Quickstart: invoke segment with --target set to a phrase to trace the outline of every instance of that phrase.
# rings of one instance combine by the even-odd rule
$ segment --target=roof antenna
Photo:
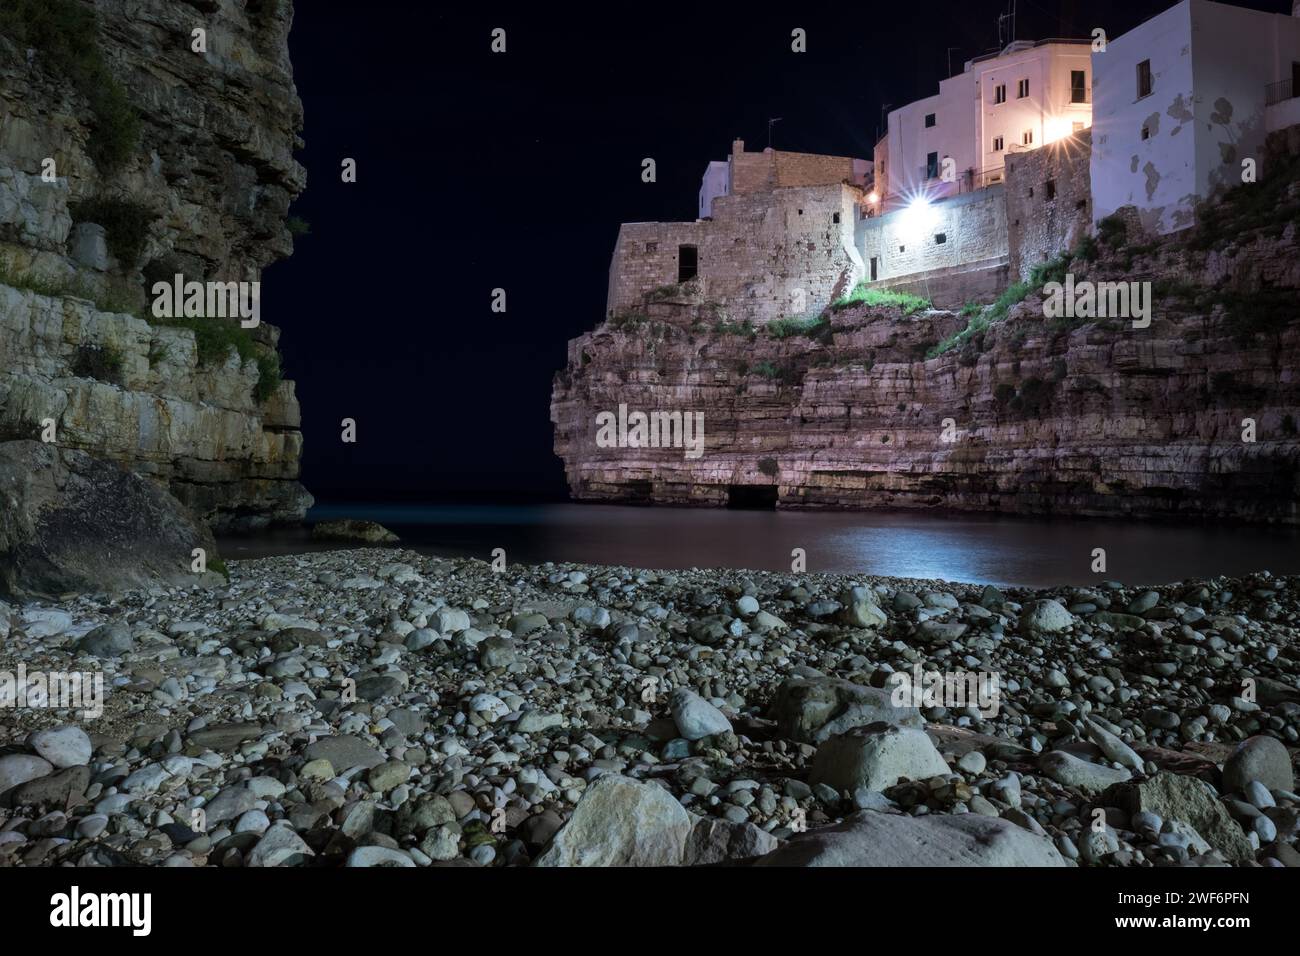
[[[773,126],[780,121],[784,118],[768,118],[768,149],[772,149],[772,136]]]

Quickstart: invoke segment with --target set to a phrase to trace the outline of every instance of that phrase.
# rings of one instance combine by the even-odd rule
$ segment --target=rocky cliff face
[[[707,310],[685,301],[649,303],[639,314],[617,317],[570,343],[567,367],[555,377],[552,405],[556,453],[563,459],[572,494],[578,499],[712,505],[765,499],[782,507],[899,508],[1104,515],[1200,515],[1300,524],[1300,381],[1294,360],[1300,353],[1300,259],[1297,248],[1300,190],[1295,131],[1276,145],[1288,155],[1287,177],[1267,183],[1268,194],[1235,195],[1208,218],[1205,230],[1154,242],[1118,222],[1066,266],[1077,280],[1151,281],[1155,299],[1150,328],[1134,328],[1128,319],[1046,319],[1041,284],[1008,310],[974,315],[856,306],[828,312],[805,333],[778,338],[767,329],[707,324]],[[705,450],[697,459],[678,448],[599,447],[596,418],[622,405],[632,411],[704,412]]]
[[[286,210],[305,183],[305,172],[293,157],[303,117],[286,52],[292,9],[289,0],[94,0],[48,0],[37,18],[30,0],[18,0],[0,15],[0,441],[46,438],[50,420],[60,449],[84,451],[160,481],[217,531],[301,518],[312,500],[299,483],[300,419],[292,382],[279,380],[278,330],[268,322],[246,331],[229,319],[158,321],[149,310],[153,283],[182,273],[186,280],[259,282],[263,267],[293,251]],[[205,29],[206,53],[192,50],[194,28]]]

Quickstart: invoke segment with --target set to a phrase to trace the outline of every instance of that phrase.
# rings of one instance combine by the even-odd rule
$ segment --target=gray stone
[[[735,823],[714,818],[699,819],[692,829],[682,861],[684,865],[705,865],[753,858],[762,856],[777,848],[779,842],[774,836],[751,823]]]
[[[322,738],[307,746],[303,754],[309,761],[319,759],[327,760],[334,769],[339,772],[355,767],[369,769],[384,762],[386,758],[382,753],[360,738],[349,734]]]
[[[1253,852],[1241,828],[1204,782],[1195,777],[1160,772],[1145,781],[1115,785],[1105,791],[1100,802],[1104,805],[1117,807],[1132,815],[1142,811],[1153,813],[1166,821],[1178,820],[1190,825],[1209,845],[1220,851],[1229,862],[1244,863],[1253,857]]]
[[[12,788],[31,780],[48,775],[54,770],[53,765],[42,757],[24,754],[11,754],[0,757],[0,795]]]
[[[909,706],[895,706],[890,690],[865,686],[836,678],[789,678],[778,687],[772,707],[772,714],[783,737],[797,742],[820,743],[832,736],[860,726],[882,721],[902,726],[922,727],[923,721],[919,709]]]
[[[244,864],[249,867],[301,866],[307,859],[315,854],[287,823],[277,823],[262,835],[247,856]]]
[[[839,792],[853,791],[859,788],[882,791],[903,779],[920,780],[950,773],[946,763],[926,733],[919,729],[876,724],[852,729],[843,734],[832,737],[819,745],[809,779],[811,785],[824,784]]]
[[[353,519],[342,519],[320,522],[312,527],[312,537],[321,540],[333,540],[356,541],[371,544],[389,544],[396,543],[400,540],[397,535],[376,522]]]
[[[1043,633],[1054,633],[1062,631],[1072,626],[1075,618],[1057,601],[1050,599],[1042,599],[1029,602],[1023,609],[1021,620],[1022,626],[1032,631]]]
[[[537,866],[660,866],[680,864],[692,827],[690,815],[672,795],[656,784],[639,782],[608,771],[596,779],[578,801],[568,822],[557,833],[546,850],[534,861]]]
[[[349,855],[344,866],[351,867],[372,868],[376,867],[395,868],[407,868],[416,866],[415,862],[407,854],[395,849],[379,846],[362,846],[354,849]]]
[[[103,658],[118,658],[131,651],[134,642],[130,629],[123,624],[106,624],[95,628],[84,635],[78,643],[77,649],[92,656]]]
[[[81,728],[74,725],[68,725],[61,727],[37,731],[30,735],[27,742],[39,755],[49,761],[54,767],[59,768],[88,764],[92,755],[92,746],[89,737]]]
[[[692,741],[732,731],[732,724],[719,709],[690,690],[679,689],[673,693],[671,700],[671,714],[681,736]]]
[[[1039,769],[1051,779],[1065,786],[1075,788],[1086,794],[1096,793],[1114,784],[1129,780],[1132,774],[1127,770],[1116,769],[1087,761],[1063,751],[1049,751],[1039,758]]]
[[[1250,781],[1257,780],[1270,790],[1293,790],[1295,785],[1294,775],[1289,753],[1284,745],[1274,737],[1261,735],[1251,737],[1238,744],[1225,760],[1223,771],[1223,784],[1227,791],[1243,792]]]
[[[757,866],[837,867],[850,866],[890,867],[1024,866],[1033,867],[1057,867],[1067,865],[1050,841],[1003,820],[971,813],[954,815],[934,814],[915,817],[862,810],[849,816],[842,824],[797,834],[775,851],[756,861]]]

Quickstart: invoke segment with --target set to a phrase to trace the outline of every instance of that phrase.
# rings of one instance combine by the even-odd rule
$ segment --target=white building
[[[1166,234],[1194,224],[1195,204],[1218,189],[1241,183],[1243,160],[1252,159],[1260,166],[1265,134],[1300,121],[1300,2],[1290,16],[1260,12],[1205,0],[1185,0],[1108,43],[1106,51],[1093,54],[1095,101],[1091,169],[1094,220],[1100,220],[1124,205],[1136,205],[1147,229]]]
[[[706,169],[699,194],[698,207],[698,215],[700,219],[711,218],[712,201],[719,196],[730,195],[730,166],[728,161],[711,161]]]
[[[1015,41],[1000,52],[966,62],[962,73],[941,81],[939,93],[889,113],[887,134],[876,147],[876,186],[884,211],[895,209],[921,194],[933,200],[1000,182],[1007,151],[1036,148],[1092,125],[1090,41],[1051,39],[1038,41]]]

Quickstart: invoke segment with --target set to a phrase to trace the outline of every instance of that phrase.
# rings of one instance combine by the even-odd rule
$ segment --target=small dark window
[[[1086,209],[1088,200],[1084,198],[1077,201],[1075,208],[1081,210]]]
[[[940,233],[935,235],[934,240],[936,245],[939,244],[946,244],[946,233]]]
[[[1028,78],[1019,80],[1018,85],[1018,98],[1026,98],[1029,94],[1029,88],[1030,82]]]
[[[1033,198],[1034,196],[1034,187],[1030,186],[1028,192],[1029,198]]]
[[[995,93],[994,104],[1000,104],[1005,103],[1007,98],[1006,93],[1006,84],[1000,84],[995,87]]]
[[[1022,136],[1022,144],[1028,146],[1033,144],[1033,130],[1025,130]]]
[[[1153,92],[1153,78],[1150,60],[1145,60],[1137,64],[1137,95],[1139,99],[1149,95]]]
[[[1045,184],[1045,197],[1046,201],[1053,201],[1056,197],[1056,186],[1054,180],[1048,180]]]
[[[899,248],[899,252],[901,253],[905,252],[905,245],[900,245]]]
[[[926,179],[934,179],[938,177],[938,156],[937,152],[931,152],[927,154]]]
[[[998,136],[994,138],[993,145],[993,151],[999,152],[1004,150],[1004,136]]]
[[[1143,124],[1141,128],[1141,140],[1145,141],[1150,138],[1150,129],[1147,124]]]
[[[878,274],[878,257],[873,256],[870,260],[870,273],[872,281],[876,281]]]
[[[930,114],[925,114],[924,125],[927,128],[935,127],[936,123],[936,114],[932,113]]]
[[[680,245],[679,254],[678,283],[688,281],[696,277],[698,268],[698,251],[696,246],[690,245]]]
[[[832,217],[832,221],[836,224],[840,223],[840,212],[835,212]]]
[[[645,245],[645,251],[648,253],[653,253],[657,252],[658,248],[658,241],[648,241]]]
[[[798,215],[803,215],[804,211],[803,209],[798,209]]]
[[[1071,70],[1071,103],[1087,103],[1086,71],[1080,70]]]

